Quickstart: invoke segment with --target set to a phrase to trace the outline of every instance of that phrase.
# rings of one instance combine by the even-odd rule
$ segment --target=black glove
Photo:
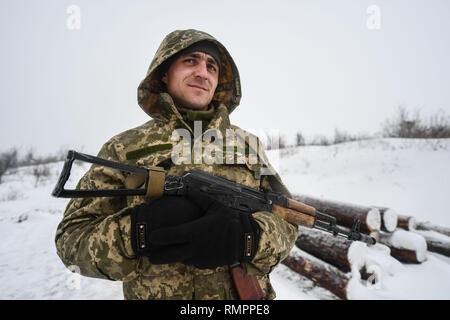
[[[150,233],[150,243],[159,247],[151,252],[148,259],[154,264],[163,264],[175,262],[181,262],[201,268],[210,268],[242,262],[250,261],[256,253],[259,240],[259,228],[251,214],[235,211],[223,205],[200,191],[190,190],[188,196],[191,200],[204,210],[204,216],[194,221],[171,227],[161,228]]]
[[[152,250],[157,250],[159,246],[150,245],[148,241],[150,232],[157,229],[175,226],[181,224],[198,219],[202,215],[202,210],[196,204],[184,197],[176,196],[163,196],[148,204],[147,203],[138,205],[130,209],[131,219],[131,242],[133,250],[138,256],[148,256]]]

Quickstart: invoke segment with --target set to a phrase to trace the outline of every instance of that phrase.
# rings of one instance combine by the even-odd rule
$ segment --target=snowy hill
[[[277,167],[285,183],[292,192],[364,205],[387,206],[402,214],[414,216],[419,221],[430,221],[450,228],[450,217],[447,213],[447,198],[450,188],[450,139],[428,140],[379,139],[353,142],[329,146],[307,146],[282,150]],[[33,173],[34,167],[23,167],[4,176],[0,188],[0,299],[123,299],[121,283],[83,277],[66,269],[57,256],[54,241],[56,229],[68,200],[52,198],[50,195],[62,167],[62,162],[48,165],[50,176],[37,182]],[[348,286],[351,299],[450,299],[450,258],[429,251],[425,262],[415,265],[404,265],[388,255],[381,244],[368,249],[368,254],[380,270],[382,280],[377,287],[368,286],[356,276],[352,278]],[[277,293],[277,299],[337,299],[333,294],[294,272],[284,265],[279,265],[271,275],[272,282]],[[70,183],[73,187],[89,165],[75,163]],[[278,155],[271,150],[269,156],[275,163]]]
[[[275,162],[279,163],[279,172],[288,188],[294,193],[302,193],[318,198],[328,199],[369,206],[380,206],[392,208],[399,214],[413,216],[419,221],[430,221],[435,224],[450,227],[450,215],[448,215],[447,200],[450,190],[450,139],[423,140],[419,139],[376,139],[344,143],[330,146],[314,146],[300,147],[284,150],[279,156],[272,151],[268,156]],[[380,270],[381,280],[377,286],[367,286],[365,282],[354,276],[347,287],[351,299],[450,299],[450,258],[427,251],[427,260],[421,264],[415,265],[401,264],[385,252],[386,246],[378,244],[368,250],[368,258]],[[280,299],[296,299],[292,293],[305,283],[304,278],[297,280],[298,285],[293,285],[296,281],[285,282],[285,277],[297,277],[299,276],[283,265],[275,271],[275,286],[279,283],[280,287],[276,288]],[[429,231],[420,233],[450,241],[449,238]],[[318,298],[328,298],[318,294],[313,294]],[[311,290],[305,295],[311,298]]]

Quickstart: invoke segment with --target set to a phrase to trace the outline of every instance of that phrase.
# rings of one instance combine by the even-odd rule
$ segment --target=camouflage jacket
[[[128,197],[72,199],[67,206],[64,216],[58,227],[55,238],[58,255],[66,266],[77,265],[82,275],[106,279],[122,281],[125,299],[237,299],[236,293],[227,266],[210,269],[200,269],[180,263],[152,265],[146,257],[137,257],[133,252],[130,240],[130,217],[126,209],[149,200],[139,196]],[[166,59],[195,42],[206,39],[215,42],[220,49],[222,63],[218,89],[213,102],[214,113],[210,119],[202,121],[203,131],[216,130],[225,138],[227,129],[239,129],[229,123],[229,113],[239,104],[240,94],[239,75],[231,57],[222,45],[208,34],[194,30],[174,31],[166,37],[155,55],[146,77],[138,87],[138,103],[153,119],[140,126],[117,135],[103,145],[98,156],[107,159],[137,166],[163,166],[169,175],[180,175],[186,170],[197,168],[257,189],[262,186],[289,195],[279,176],[270,166],[263,152],[258,150],[258,163],[251,162],[249,154],[236,147],[239,139],[231,140],[234,159],[242,159],[231,164],[227,161],[200,162],[192,160],[193,154],[174,164],[173,152],[180,142],[173,130],[183,129],[193,133],[192,126],[174,105],[172,100],[157,79],[158,66]],[[267,300],[275,297],[268,275],[282,259],[286,257],[293,246],[297,236],[297,228],[272,214],[264,211],[252,214],[262,230],[257,253],[252,261],[244,265],[246,272],[257,276]],[[128,174],[94,164],[82,178],[77,187],[83,189],[124,188]],[[262,166],[268,167],[274,175],[259,175]],[[203,148],[207,147],[209,141],[202,141]]]

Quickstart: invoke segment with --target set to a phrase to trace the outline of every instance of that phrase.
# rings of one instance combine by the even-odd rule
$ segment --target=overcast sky
[[[0,0],[1,71],[0,76],[0,152],[17,145],[23,153],[31,147],[39,154],[55,153],[63,147],[96,154],[104,142],[114,135],[148,121],[148,117],[137,104],[137,86],[144,77],[155,52],[165,35],[174,30],[193,28],[208,32],[224,44],[235,60],[241,76],[243,96],[240,106],[230,115],[233,123],[256,133],[266,130],[278,130],[289,135],[299,130],[307,136],[322,134],[332,136],[335,128],[354,133],[379,131],[384,120],[393,116],[400,104],[412,109],[420,108],[423,114],[431,114],[440,109],[450,114],[450,0],[367,0],[229,1],[73,0]],[[80,9],[79,29],[72,15],[67,9],[73,5]]]

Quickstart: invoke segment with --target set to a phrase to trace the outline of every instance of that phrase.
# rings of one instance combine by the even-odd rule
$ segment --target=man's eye
[[[194,59],[188,58],[189,59],[185,59],[184,62],[193,63],[194,61]]]
[[[217,70],[215,66],[213,65],[208,65],[208,68],[213,71],[216,72]]]

